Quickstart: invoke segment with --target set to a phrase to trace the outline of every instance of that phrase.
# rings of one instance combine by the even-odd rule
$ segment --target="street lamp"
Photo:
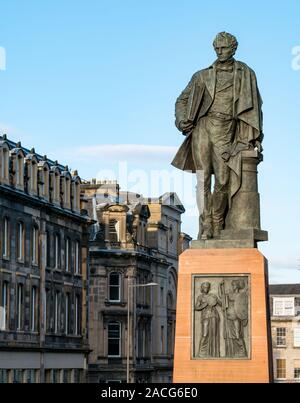
[[[130,289],[144,287],[149,287],[158,286],[158,284],[157,283],[139,284],[130,284],[129,277],[128,278],[128,285],[127,300],[128,298],[127,305],[127,383],[130,383],[130,341],[131,337],[130,330],[130,302],[131,300]]]

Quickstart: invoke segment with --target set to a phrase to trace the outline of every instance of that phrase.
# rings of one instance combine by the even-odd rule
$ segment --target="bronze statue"
[[[242,152],[246,150],[255,150],[259,154],[262,150],[261,143],[263,138],[262,129],[262,102],[257,85],[255,73],[246,64],[233,59],[239,44],[234,36],[225,32],[218,34],[213,43],[218,59],[209,67],[194,74],[191,80],[176,102],[176,126],[186,137],[172,163],[177,168],[197,173],[197,201],[200,214],[200,229],[198,239],[205,240],[213,238],[218,239],[222,230],[226,228],[226,218],[232,206],[232,200],[241,188],[242,182]],[[242,200],[242,208],[246,214],[255,215],[253,227],[260,229],[259,214],[259,200],[256,206],[244,206],[247,201]],[[211,191],[212,175],[214,175],[214,192]],[[232,226],[235,230],[237,220],[231,219]],[[200,195],[204,196],[202,204]]]
[[[201,293],[198,297],[195,306],[195,311],[201,311],[201,335],[199,348],[198,357],[207,358],[215,358],[220,357],[220,319],[219,314],[217,308],[216,310],[217,305],[221,305],[221,302],[218,297],[214,294],[210,293],[211,285],[209,282],[204,282],[206,283],[201,284]]]

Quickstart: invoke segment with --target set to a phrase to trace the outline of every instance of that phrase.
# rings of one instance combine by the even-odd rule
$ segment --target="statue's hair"
[[[237,285],[239,290],[241,290],[245,288],[246,286],[245,281],[242,279],[234,279],[234,281],[233,279],[231,283],[233,287],[234,283],[235,284]]]
[[[229,33],[225,32],[220,32],[222,33],[218,33],[213,43],[214,47],[216,47],[216,45],[217,41],[221,39],[225,39],[227,41],[234,51],[236,51],[238,46],[238,42],[236,38],[236,37]]]
[[[203,287],[205,286],[209,286],[209,288],[211,288],[211,284],[209,282],[205,282],[201,284],[201,291],[203,291]]]

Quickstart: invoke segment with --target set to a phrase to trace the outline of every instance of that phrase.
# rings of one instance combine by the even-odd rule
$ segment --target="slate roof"
[[[269,291],[270,295],[295,295],[299,294],[300,296],[300,284],[277,284],[275,285],[270,285],[269,287]]]

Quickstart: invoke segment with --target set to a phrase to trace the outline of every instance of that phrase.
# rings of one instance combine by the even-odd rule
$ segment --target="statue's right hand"
[[[184,133],[187,133],[191,131],[192,129],[193,131],[194,125],[190,122],[186,121],[182,120],[184,121],[180,121],[179,125],[179,129]]]

